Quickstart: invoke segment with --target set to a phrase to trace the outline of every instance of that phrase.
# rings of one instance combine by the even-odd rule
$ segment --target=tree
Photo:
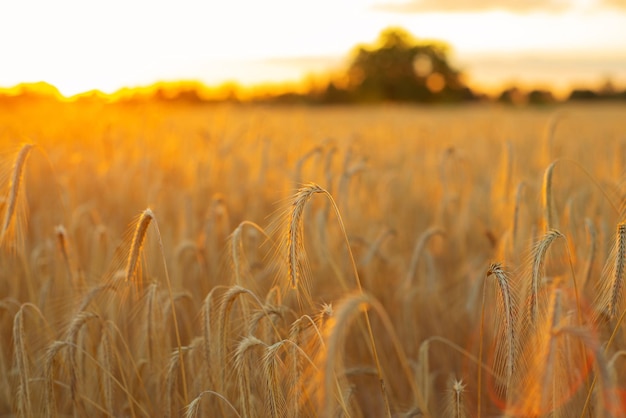
[[[354,49],[347,73],[347,88],[357,101],[379,101],[380,100],[426,102],[465,100],[474,96],[461,80],[460,72],[452,67],[448,61],[449,46],[439,42],[419,42],[410,33],[398,28],[390,28],[382,31],[374,45],[360,45]]]
[[[538,105],[542,105],[554,103],[556,100],[551,92],[547,90],[535,89],[528,93],[528,100],[529,104]]]

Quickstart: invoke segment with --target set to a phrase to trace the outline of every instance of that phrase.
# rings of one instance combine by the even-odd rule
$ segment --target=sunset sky
[[[381,30],[389,26],[402,26],[418,38],[444,40],[453,47],[452,62],[467,74],[470,85],[487,90],[513,83],[552,88],[563,91],[573,86],[585,85],[596,87],[608,76],[618,85],[626,86],[626,0],[508,0],[315,0],[230,0],[180,1],[136,0],[83,1],[75,0],[39,1],[26,0],[0,2],[0,87],[8,87],[21,82],[45,81],[55,85],[67,96],[92,89],[113,92],[121,87],[146,85],[161,80],[196,79],[210,85],[234,79],[243,84],[301,79],[308,73],[320,73],[328,69],[339,68],[355,44],[372,42]]]

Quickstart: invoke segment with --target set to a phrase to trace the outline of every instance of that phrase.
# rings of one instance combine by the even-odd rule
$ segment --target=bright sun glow
[[[474,80],[485,80],[485,60],[513,58],[524,54],[551,60],[555,63],[560,55],[587,59],[586,68],[595,61],[594,77],[610,75],[626,83],[625,65],[603,65],[606,60],[626,64],[626,15],[624,11],[600,9],[593,1],[573,1],[569,9],[557,12],[473,11],[402,13],[389,9],[390,2],[371,0],[299,2],[285,0],[212,2],[190,1],[114,1],[96,3],[72,0],[50,1],[31,1],[3,2],[0,6],[3,23],[0,27],[0,55],[2,59],[0,86],[9,86],[22,82],[46,81],[55,85],[67,96],[96,88],[110,93],[124,86],[144,85],[163,79],[195,79],[211,84],[234,80],[247,84],[265,81],[298,80],[310,71],[321,72],[329,66],[338,66],[355,44],[372,41],[386,26],[402,26],[420,38],[440,39],[452,45],[455,58]],[[489,79],[502,81],[521,78],[539,70],[520,66],[519,60],[515,66],[502,64],[489,72]],[[553,82],[571,73],[576,81],[582,77],[580,68],[554,70],[562,76],[549,75],[547,82]]]

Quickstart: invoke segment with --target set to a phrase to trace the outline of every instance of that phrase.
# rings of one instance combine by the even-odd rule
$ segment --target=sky
[[[493,91],[513,83],[531,87],[547,87],[561,92],[578,85],[596,87],[609,77],[619,86],[626,86],[626,0],[306,0],[167,0],[116,0],[100,1],[78,0],[0,1],[0,87],[9,87],[19,83],[45,81],[56,86],[67,96],[94,89],[110,93],[122,87],[144,86],[160,80],[195,79],[211,85],[233,80],[245,85],[269,82],[301,80],[308,74],[341,69],[354,45],[373,42],[382,29],[391,26],[403,27],[419,39],[434,39],[447,42],[452,48],[451,62],[464,72],[471,86]]]

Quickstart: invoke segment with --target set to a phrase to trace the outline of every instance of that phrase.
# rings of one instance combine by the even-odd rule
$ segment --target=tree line
[[[129,102],[142,102],[147,100],[179,103],[240,102],[326,104],[350,104],[392,102],[433,104],[438,103],[456,103],[494,100],[505,104],[550,104],[558,101],[549,90],[539,89],[524,91],[517,87],[507,87],[495,98],[470,88],[464,80],[462,72],[454,67],[449,60],[450,47],[443,42],[418,40],[406,30],[399,28],[389,28],[382,31],[375,43],[357,45],[351,52],[345,68],[327,79],[322,85],[313,86],[308,89],[273,91],[255,94],[240,94],[244,89],[232,82],[210,88],[197,81],[163,82],[146,88],[124,89],[114,95],[116,101]],[[598,90],[584,88],[572,90],[566,101],[626,100],[626,90],[619,90],[609,80]],[[59,97],[58,90],[55,94],[49,93],[55,88],[46,84],[43,89],[39,86],[34,89],[27,85],[18,97],[31,98],[43,95]],[[81,100],[98,99],[100,95],[96,92],[82,95]],[[0,102],[17,96],[4,94],[0,90]]]

